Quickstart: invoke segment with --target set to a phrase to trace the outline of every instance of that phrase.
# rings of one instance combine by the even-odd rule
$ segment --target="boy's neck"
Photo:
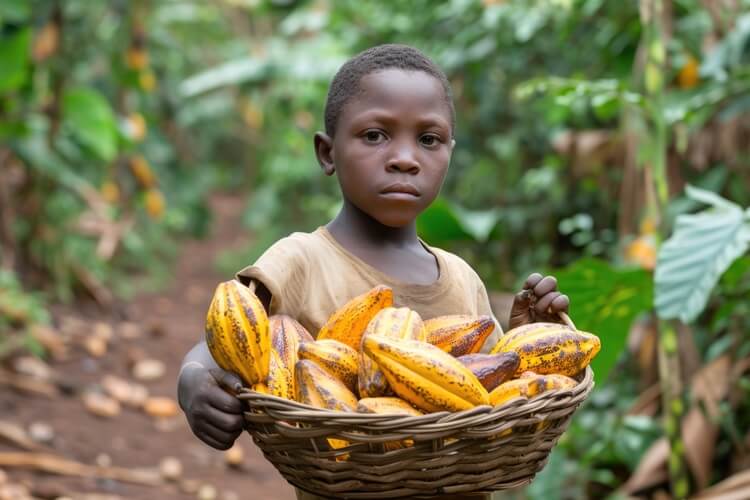
[[[398,247],[421,246],[417,235],[415,220],[406,226],[394,228],[382,224],[352,204],[345,198],[343,206],[338,214],[326,227],[335,239],[345,246],[358,248],[367,247],[371,248],[376,247],[391,246]]]

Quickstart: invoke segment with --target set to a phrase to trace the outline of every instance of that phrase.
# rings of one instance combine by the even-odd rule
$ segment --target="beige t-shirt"
[[[237,272],[237,278],[246,285],[252,280],[260,281],[271,293],[270,314],[286,314],[298,320],[314,337],[330,315],[352,298],[363,293],[380,284],[392,287],[395,307],[411,307],[425,320],[444,314],[493,315],[485,287],[478,275],[463,259],[449,252],[422,243],[436,258],[439,269],[439,278],[432,283],[424,285],[403,282],[376,269],[350,253],[337,242],[326,228],[321,227],[311,233],[294,233],[272,245],[254,264]],[[494,344],[502,333],[496,320],[496,329],[485,343],[484,351]]]
[[[263,284],[271,294],[269,314],[286,314],[298,320],[315,337],[329,316],[352,298],[363,293],[380,284],[392,287],[395,307],[408,307],[418,312],[424,320],[446,314],[493,315],[485,287],[478,275],[463,259],[449,252],[422,243],[427,250],[435,256],[439,269],[439,277],[435,282],[426,285],[407,283],[383,273],[350,253],[337,242],[326,228],[321,227],[311,233],[294,233],[272,245],[254,264],[239,271],[235,277],[246,285],[255,280]],[[496,328],[487,340],[482,350],[486,352],[503,333],[495,320]],[[325,500],[323,497],[296,490],[298,500]],[[489,498],[485,495],[450,495],[441,497],[454,499],[467,498]]]

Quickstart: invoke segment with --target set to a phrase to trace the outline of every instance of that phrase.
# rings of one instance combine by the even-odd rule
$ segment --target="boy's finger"
[[[547,276],[540,281],[534,288],[534,292],[537,297],[542,297],[547,294],[557,289],[557,280],[552,276]]]
[[[555,313],[562,312],[567,312],[569,307],[570,302],[567,295],[561,294],[552,301],[550,305],[550,309]]]
[[[209,428],[202,430],[199,436],[205,443],[218,450],[227,450],[232,446],[237,436],[214,429],[209,427]]]
[[[542,275],[538,273],[532,273],[527,279],[524,284],[523,288],[526,289],[533,289],[539,282],[542,278]]]
[[[222,450],[229,449],[224,444],[220,443],[211,437],[207,435],[202,433],[198,433],[197,436],[202,441],[213,448],[218,450]]]
[[[213,407],[225,413],[234,414],[241,414],[243,411],[243,407],[241,401],[236,397],[226,392],[222,389],[218,390],[214,390],[207,399],[208,403]]]
[[[549,292],[539,299],[536,303],[534,307],[535,311],[539,314],[543,314],[546,313],[551,303],[562,294],[559,292]]]
[[[208,408],[206,412],[205,419],[209,424],[225,432],[235,432],[243,430],[244,419],[243,415],[229,414],[213,408]]]

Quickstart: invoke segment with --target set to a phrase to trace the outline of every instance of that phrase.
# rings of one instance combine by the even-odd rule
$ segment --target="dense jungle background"
[[[200,336],[212,289],[288,232],[312,230],[335,215],[341,202],[335,180],[322,175],[313,156],[312,134],[320,129],[328,82],[345,59],[374,44],[396,42],[418,46],[444,68],[453,86],[457,115],[457,146],[441,197],[417,222],[425,241],[460,254],[478,271],[490,290],[498,318],[506,318],[509,298],[531,271],[553,272],[572,304],[570,313],[579,328],[599,334],[604,348],[593,364],[597,386],[532,485],[501,498],[556,499],[607,498],[750,498],[750,0],[416,0],[410,1],[332,0],[0,0],[0,499],[55,498],[246,498],[294,498],[290,488],[245,435],[229,453],[211,450],[193,438],[175,403],[175,380],[181,357]]]

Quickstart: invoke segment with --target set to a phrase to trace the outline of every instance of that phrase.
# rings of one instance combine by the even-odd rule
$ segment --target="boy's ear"
[[[314,144],[315,152],[319,165],[326,175],[330,176],[334,174],[335,170],[335,166],[332,153],[333,149],[333,139],[323,132],[317,132],[314,136]]]

